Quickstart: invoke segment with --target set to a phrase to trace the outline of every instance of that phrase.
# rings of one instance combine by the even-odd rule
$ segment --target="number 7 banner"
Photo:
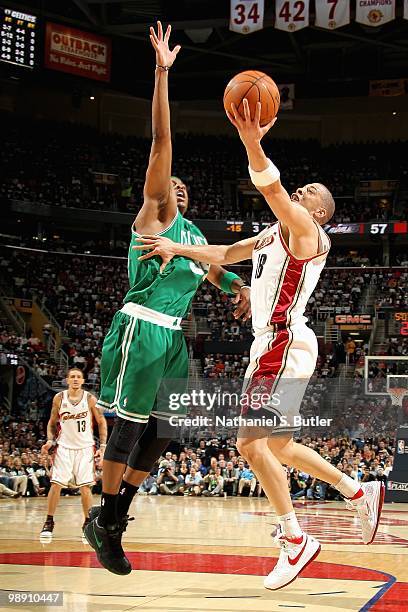
[[[350,0],[315,0],[316,11],[315,26],[327,29],[335,29],[341,27],[350,23]]]
[[[308,26],[309,24],[309,0],[276,0],[276,5],[275,12],[276,10],[275,28],[281,30],[292,32],[299,30]]]
[[[264,0],[231,0],[230,11],[230,23],[229,30],[242,34],[246,34],[263,29],[264,9]]]

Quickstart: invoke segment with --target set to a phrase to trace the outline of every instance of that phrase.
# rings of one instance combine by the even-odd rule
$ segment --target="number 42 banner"
[[[231,0],[230,21],[230,30],[242,34],[248,34],[263,28],[264,10],[264,0]]]
[[[309,24],[309,0],[276,0],[276,5],[275,9],[276,11],[275,28],[281,30],[292,32],[299,30],[308,26]]]

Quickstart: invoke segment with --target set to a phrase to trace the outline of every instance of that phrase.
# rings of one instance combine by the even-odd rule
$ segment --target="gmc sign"
[[[360,325],[372,325],[372,315],[368,314],[359,315],[339,314],[335,316],[335,324]]]

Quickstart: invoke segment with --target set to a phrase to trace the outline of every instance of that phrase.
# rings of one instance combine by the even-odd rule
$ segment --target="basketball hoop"
[[[408,389],[404,387],[394,387],[396,388],[391,388],[387,391],[391,397],[391,399],[392,405],[402,407],[404,398],[408,393]]]

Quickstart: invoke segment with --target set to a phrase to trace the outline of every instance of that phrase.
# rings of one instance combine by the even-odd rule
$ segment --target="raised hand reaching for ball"
[[[163,29],[162,24],[159,20],[157,23],[157,34],[153,27],[150,28],[150,39],[153,47],[156,53],[156,66],[162,70],[167,70],[172,66],[181,47],[180,45],[176,45],[173,50],[170,50],[169,45],[169,40],[171,32],[171,25],[169,25],[163,37]]]

